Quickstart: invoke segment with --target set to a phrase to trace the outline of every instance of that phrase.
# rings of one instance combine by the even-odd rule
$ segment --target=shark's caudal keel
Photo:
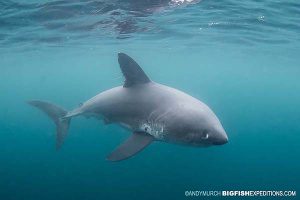
[[[56,146],[58,150],[61,146],[67,134],[70,123],[72,117],[80,115],[87,116],[92,116],[103,119],[105,124],[114,123],[118,123],[132,131],[132,135],[122,144],[113,151],[107,158],[109,161],[117,161],[126,159],[138,153],[152,142],[156,140],[194,146],[202,146],[221,145],[227,143],[228,137],[219,120],[210,108],[202,102],[176,89],[153,82],[149,78],[138,64],[134,60],[124,53],[118,53],[118,60],[122,72],[125,78],[125,82],[123,86],[116,87],[101,93],[90,99],[82,104],[77,108],[69,112],[53,104],[44,101],[34,100],[27,102],[31,105],[38,108],[48,115],[54,122],[56,126],[57,135]]]

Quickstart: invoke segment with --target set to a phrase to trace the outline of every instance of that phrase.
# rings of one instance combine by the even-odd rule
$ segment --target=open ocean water
[[[300,2],[295,0],[255,0],[239,1],[235,0],[171,1],[156,0],[152,1],[116,0],[110,1],[75,0],[71,1],[29,0],[1,0],[0,5],[0,191],[0,200],[47,200],[144,199],[192,199],[185,196],[185,190],[295,190],[300,192],[300,55]],[[130,132],[115,125],[106,125],[102,122],[92,118],[77,117],[72,120],[68,136],[61,150],[55,151],[55,125],[41,112],[25,103],[29,99],[38,99],[50,101],[70,110],[100,92],[122,84],[124,80],[117,62],[117,52],[127,53],[137,61],[152,80],[184,91],[208,104],[220,119],[229,137],[229,144],[204,148],[196,148],[156,142],[134,157],[125,161],[114,163],[105,160],[106,156],[129,136]]]

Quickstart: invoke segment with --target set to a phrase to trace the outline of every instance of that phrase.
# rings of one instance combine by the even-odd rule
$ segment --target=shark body
[[[29,103],[45,112],[55,123],[57,127],[57,133],[56,148],[60,148],[67,133],[71,118],[81,115],[86,116],[92,116],[102,119],[106,124],[113,123],[117,123],[131,131],[132,135],[122,144],[113,151],[107,158],[109,161],[118,161],[126,159],[136,154],[154,141],[161,141],[186,145],[204,147],[202,146],[221,145],[227,143],[228,139],[227,135],[218,118],[207,105],[195,98],[179,90],[151,81],[139,65],[130,57],[123,53],[119,53],[118,58],[119,64],[125,79],[124,85],[110,89],[99,94],[83,103],[77,108],[69,112],[60,107],[45,101],[35,100],[29,101]]]

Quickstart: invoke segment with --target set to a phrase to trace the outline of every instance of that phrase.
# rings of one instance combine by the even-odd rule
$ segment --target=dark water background
[[[300,170],[299,152],[300,123],[300,3],[296,1],[238,1],[234,0],[222,1],[207,0],[181,3],[162,1],[151,2],[119,1],[13,1],[1,0],[0,5],[0,150],[0,199],[7,200],[14,199],[81,199],[185,199],[184,190],[299,190]],[[73,119],[67,139],[61,151],[55,152],[55,127],[45,115],[24,102],[30,99],[43,99],[71,109],[99,92],[121,84],[123,79],[117,63],[116,54],[121,51],[127,53],[136,59],[153,80],[182,90],[202,100],[212,108],[221,120],[229,137],[229,143],[223,146],[207,148],[193,148],[163,143],[155,143],[133,158],[119,163],[111,163],[105,160],[106,155],[131,134],[115,125],[106,126],[97,120],[80,117]]]

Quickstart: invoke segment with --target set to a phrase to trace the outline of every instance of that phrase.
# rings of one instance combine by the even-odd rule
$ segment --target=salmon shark
[[[104,91],[83,103],[77,108],[69,112],[58,106],[48,102],[37,100],[28,101],[29,104],[38,108],[48,115],[54,122],[56,126],[56,148],[60,149],[67,134],[71,119],[76,116],[92,116],[104,120],[105,124],[116,123],[128,129],[132,132],[131,136],[111,153],[106,157],[110,161],[118,161],[126,159],[136,154],[153,142],[158,141],[201,147],[224,144],[228,142],[228,138],[226,133],[219,120],[212,110],[205,104],[197,99],[181,91],[152,81],[132,58],[123,53],[118,53],[118,60],[121,70],[125,78],[125,83],[121,86]]]

